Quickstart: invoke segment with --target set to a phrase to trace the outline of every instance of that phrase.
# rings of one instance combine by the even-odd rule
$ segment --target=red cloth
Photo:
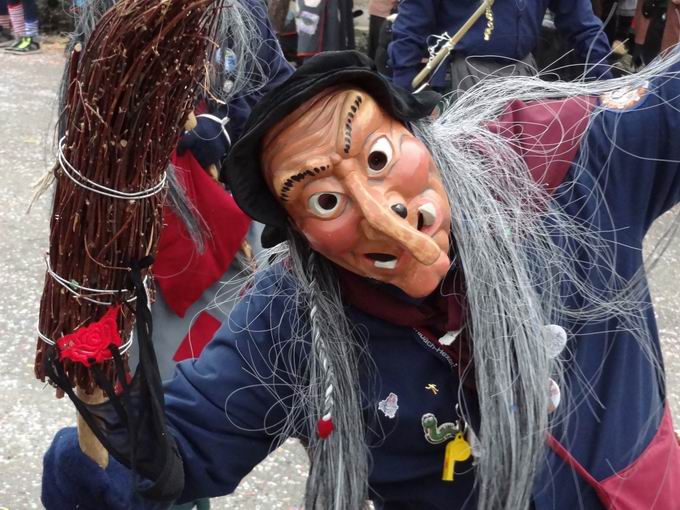
[[[198,317],[185,337],[180,344],[173,358],[177,362],[187,359],[195,358],[199,356],[203,349],[212,338],[221,325],[220,321],[215,318],[206,311],[203,311]]]
[[[203,253],[199,253],[191,240],[183,223],[168,206],[164,208],[164,227],[161,233],[158,248],[158,253],[153,267],[156,280],[168,305],[179,317],[183,317],[189,307],[200,297],[203,292],[217,281],[226,271],[240,247],[249,227],[250,219],[239,209],[231,195],[227,192],[205,172],[188,150],[183,156],[173,155],[172,162],[176,169],[178,180],[184,186],[187,196],[203,219],[206,233],[206,245]]]
[[[680,486],[677,482],[680,478],[680,450],[673,428],[670,410],[667,404],[657,433],[639,457],[630,465],[623,470],[615,473],[603,480],[596,480],[571,454],[555,437],[549,434],[547,438],[548,445],[569,465],[593,487],[605,507],[618,510],[663,509],[677,508],[680,500]]]

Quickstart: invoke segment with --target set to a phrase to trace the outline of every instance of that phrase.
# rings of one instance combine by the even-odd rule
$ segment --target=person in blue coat
[[[478,92],[448,106],[436,120],[430,115],[439,98],[433,92],[412,95],[382,79],[365,55],[337,51],[312,58],[256,105],[226,164],[230,187],[241,209],[267,226],[272,265],[259,270],[229,317],[199,359],[180,363],[174,378],[163,385],[164,404],[144,394],[138,378],[111,402],[85,408],[114,457],[105,472],[79,453],[74,430],[59,432],[45,458],[43,501],[47,509],[74,508],[161,508],[170,503],[230,493],[250,470],[288,437],[300,438],[308,448],[311,464],[304,507],[361,509],[369,498],[378,509],[533,508],[539,509],[674,508],[679,498],[680,453],[666,400],[658,337],[641,255],[643,237],[653,220],[680,202],[680,145],[671,143],[679,128],[680,56],[677,52],[629,79],[591,84],[546,83],[534,77],[483,83]],[[153,423],[165,423],[162,436],[154,435]],[[129,466],[138,474],[130,484]]]
[[[578,61],[588,64],[586,76],[593,78],[609,78],[608,59],[611,49],[600,20],[594,15],[590,0],[567,1],[563,0],[496,0],[491,9],[491,18],[482,16],[462,39],[431,81],[432,86],[443,91],[460,89],[465,90],[475,83],[476,79],[465,79],[465,73],[481,67],[483,74],[489,65],[493,66],[488,72],[501,68],[507,70],[512,67],[517,74],[535,73],[535,63],[531,54],[537,47],[546,8],[554,12],[554,22],[558,31],[574,51]],[[388,50],[394,83],[410,91],[412,80],[424,66],[424,61],[428,56],[428,47],[434,44],[433,38],[446,33],[452,37],[478,7],[480,2],[476,0],[451,1],[441,0],[400,0],[399,13],[393,27],[393,39]],[[465,59],[471,57],[486,57],[470,69],[465,65]]]

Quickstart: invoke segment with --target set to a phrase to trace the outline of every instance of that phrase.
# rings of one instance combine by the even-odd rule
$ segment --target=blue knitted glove
[[[80,450],[76,427],[63,428],[56,434],[50,447],[44,457],[41,501],[47,510],[72,510],[76,508],[80,510],[124,510],[133,508],[133,502],[130,471],[110,456],[108,466],[105,470],[100,467]]]
[[[207,171],[212,164],[219,170],[229,148],[229,142],[223,131],[222,124],[213,119],[207,117],[197,116],[197,125],[193,130],[185,132],[177,145],[176,151],[178,155],[182,156],[188,149],[202,167]]]

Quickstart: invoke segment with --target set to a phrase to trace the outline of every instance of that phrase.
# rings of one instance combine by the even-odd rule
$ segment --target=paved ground
[[[49,199],[43,197],[26,216],[26,210],[32,195],[31,185],[51,166],[55,156],[45,148],[51,140],[55,105],[55,93],[63,62],[60,47],[48,44],[41,55],[17,57],[0,53],[0,171],[3,192],[0,196],[0,272],[2,276],[4,298],[0,302],[0,451],[0,509],[20,510],[39,507],[41,456],[56,431],[75,422],[74,411],[69,402],[55,400],[52,390],[32,378],[32,370],[35,336],[34,332],[44,269],[42,257],[46,249]],[[212,507],[231,510],[288,509],[299,503],[303,489],[307,458],[297,445],[291,444],[278,451],[252,473],[233,496],[221,499]],[[680,255],[680,239],[676,239],[651,278],[666,355],[670,391],[677,417],[680,410]]]

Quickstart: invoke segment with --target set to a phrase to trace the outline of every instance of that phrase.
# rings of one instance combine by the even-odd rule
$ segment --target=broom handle
[[[448,56],[455,46],[464,36],[474,24],[485,12],[487,8],[493,4],[494,0],[484,0],[478,8],[472,15],[437,53],[415,77],[411,84],[412,88],[416,90],[432,71],[437,68],[441,61]]]
[[[103,469],[106,469],[109,461],[108,452],[99,441],[80,414],[78,412],[77,419],[77,425],[79,445],[83,452]],[[97,387],[93,393],[89,395],[81,388],[77,386],[76,391],[77,396],[84,402],[88,404],[98,404],[106,400],[106,398],[102,390]]]

